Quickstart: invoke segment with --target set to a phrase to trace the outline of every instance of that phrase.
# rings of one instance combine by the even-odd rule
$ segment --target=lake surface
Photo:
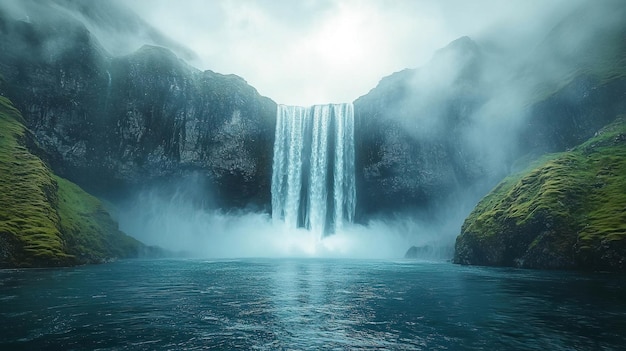
[[[626,275],[500,269],[456,266],[449,263],[306,259],[246,259],[242,260],[130,260],[101,265],[59,269],[0,270],[0,350],[7,350],[190,350],[213,349],[275,350],[608,350],[626,350]]]

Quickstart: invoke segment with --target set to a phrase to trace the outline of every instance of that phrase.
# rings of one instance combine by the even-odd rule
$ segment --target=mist
[[[11,18],[27,22],[52,23],[62,23],[80,26],[84,26],[110,56],[118,56],[130,54],[145,45],[153,45],[165,47],[171,50],[182,59],[192,62],[199,58],[195,51],[187,46],[184,41],[177,41],[170,38],[166,32],[151,25],[142,18],[140,13],[135,13],[122,3],[111,0],[92,2],[65,0],[53,0],[44,2],[33,0],[4,0],[0,5],[0,10]]]
[[[268,96],[283,104],[307,105],[352,101],[368,92],[384,76],[403,69],[421,67],[429,61],[435,51],[461,36],[497,43],[500,48],[522,55],[560,19],[581,4],[583,0],[512,0],[507,2],[488,0],[470,1],[455,0],[439,1],[358,1],[352,0],[330,1],[213,1],[187,0],[174,3],[166,0],[105,1],[91,2],[56,0],[49,2],[6,0],[0,6],[15,19],[50,20],[56,16],[68,16],[85,25],[111,55],[126,55],[147,44],[167,47],[195,67],[225,74],[237,74],[245,79],[263,95]]]
[[[174,192],[165,192],[158,188],[145,189],[126,201],[117,205],[113,212],[119,223],[120,229],[148,245],[154,245],[164,248],[174,256],[206,258],[270,258],[279,257],[393,259],[402,258],[410,246],[428,247],[432,252],[423,259],[446,260],[451,258],[450,244],[455,236],[461,215],[455,220],[447,221],[447,229],[404,215],[370,219],[366,224],[346,224],[342,230],[327,236],[301,228],[297,229],[287,227],[283,221],[273,219],[266,213],[241,210],[229,212],[199,204],[188,197],[191,184],[187,183]]]
[[[581,0],[516,0],[504,2],[491,0],[467,1],[458,0],[436,1],[276,1],[211,1],[187,0],[174,3],[166,0],[136,1],[105,0],[87,4],[80,1],[56,0],[44,3],[30,0],[5,0],[0,6],[10,17],[31,21],[52,21],[56,18],[71,18],[85,26],[109,54],[115,56],[130,54],[146,44],[166,47],[197,68],[241,76],[263,94],[282,104],[309,105],[352,101],[365,94],[383,77],[406,68],[417,68],[426,65],[436,51],[459,37],[467,36],[512,58],[535,55],[534,48],[557,23],[585,2]],[[581,23],[562,43],[576,42],[578,37],[588,32],[586,23]],[[602,0],[589,7],[593,10],[602,10]],[[544,73],[561,66],[549,63]],[[596,18],[589,21],[604,23]]]
[[[532,105],[545,99],[552,93],[570,83],[576,72],[591,69],[592,62],[607,53],[594,51],[594,42],[606,36],[606,31],[619,26],[624,14],[623,6],[616,10],[615,3],[609,0],[590,3],[575,1],[560,4],[551,2],[536,18],[529,14],[529,8],[519,7],[520,13],[508,23],[502,22],[475,29],[474,36],[463,37],[434,52],[431,58],[419,67],[398,72],[384,79],[379,86],[401,82],[402,90],[401,97],[384,113],[387,117],[403,124],[414,140],[436,140],[454,135],[459,137],[464,150],[498,179],[510,172],[514,162],[528,150],[521,150],[518,145],[519,131],[527,123]],[[516,26],[525,18],[532,21],[532,25]],[[477,2],[476,7],[481,7],[487,2]],[[534,2],[527,2],[529,7],[536,6]],[[568,17],[577,19],[564,22]],[[450,11],[453,17],[458,12]],[[442,2],[448,6],[453,2]]]

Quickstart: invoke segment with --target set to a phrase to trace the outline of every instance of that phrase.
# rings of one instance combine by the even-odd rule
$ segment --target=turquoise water
[[[272,350],[573,350],[626,350],[626,276],[618,275],[465,267],[444,263],[305,259],[247,260],[177,260],[123,261],[102,265],[60,269],[0,270],[0,350],[191,350],[214,349]]]

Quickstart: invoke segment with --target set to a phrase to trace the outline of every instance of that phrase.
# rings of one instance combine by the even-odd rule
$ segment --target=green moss
[[[54,175],[46,165],[26,148],[26,139],[32,137],[23,125],[23,119],[19,113],[6,98],[0,96],[0,266],[34,266],[67,265],[99,261],[114,257],[126,257],[135,255],[140,243],[120,232],[97,199],[89,195],[70,182]]]
[[[594,137],[573,151],[585,162],[585,173],[577,175],[581,184],[585,189],[583,201],[579,208],[583,214],[577,222],[580,245],[597,245],[603,241],[626,241],[626,118],[622,115],[617,121],[601,131],[599,136]]]
[[[139,244],[136,240],[119,231],[117,226],[98,199],[86,193],[78,186],[62,178],[54,176],[59,186],[58,197],[58,209],[61,220],[61,228],[68,252],[77,257],[82,261],[95,261],[104,260],[111,257],[127,257],[136,255]]]
[[[52,205],[55,201],[56,185],[42,161],[30,153],[24,145],[26,131],[21,123],[22,119],[18,111],[14,109],[7,99],[0,97],[0,190],[0,204],[0,234],[6,242],[12,243],[26,254],[22,255],[18,254],[7,257],[12,263],[29,265],[37,261],[43,261],[50,262],[58,259],[63,260],[66,255],[63,250],[63,243],[59,235],[58,216]]]
[[[561,257],[559,264],[583,265],[592,261],[603,266],[610,266],[613,262],[599,262],[607,259],[604,250],[619,250],[626,245],[626,123],[623,116],[585,143],[570,151],[546,156],[519,173],[506,178],[483,199],[465,221],[457,245],[480,245],[506,252],[485,259],[486,263],[509,264],[527,259],[540,260],[530,254],[535,250],[552,250],[551,254]],[[626,252],[612,252],[611,257],[626,257]],[[588,257],[589,250],[594,252]]]
[[[533,162],[522,171],[507,177],[503,180],[486,196],[477,205],[464,224],[463,231],[472,231],[483,237],[487,237],[498,234],[496,222],[508,219],[514,219],[517,224],[528,221],[528,215],[538,208],[542,203],[536,202],[540,190],[535,180],[549,176],[536,171],[538,167],[547,163],[558,157],[558,153],[544,156],[538,160]]]

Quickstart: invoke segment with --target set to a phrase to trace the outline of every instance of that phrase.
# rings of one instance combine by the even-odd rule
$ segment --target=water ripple
[[[161,349],[189,350],[212,349],[288,350],[348,349],[361,350],[389,349],[400,350],[482,350],[505,349],[536,350],[619,350],[626,344],[626,283],[622,276],[460,267],[449,264],[417,264],[410,261],[275,260],[234,260],[228,261],[157,260],[153,261],[120,261],[112,264],[62,269],[0,271],[0,350],[58,349],[144,350]]]

